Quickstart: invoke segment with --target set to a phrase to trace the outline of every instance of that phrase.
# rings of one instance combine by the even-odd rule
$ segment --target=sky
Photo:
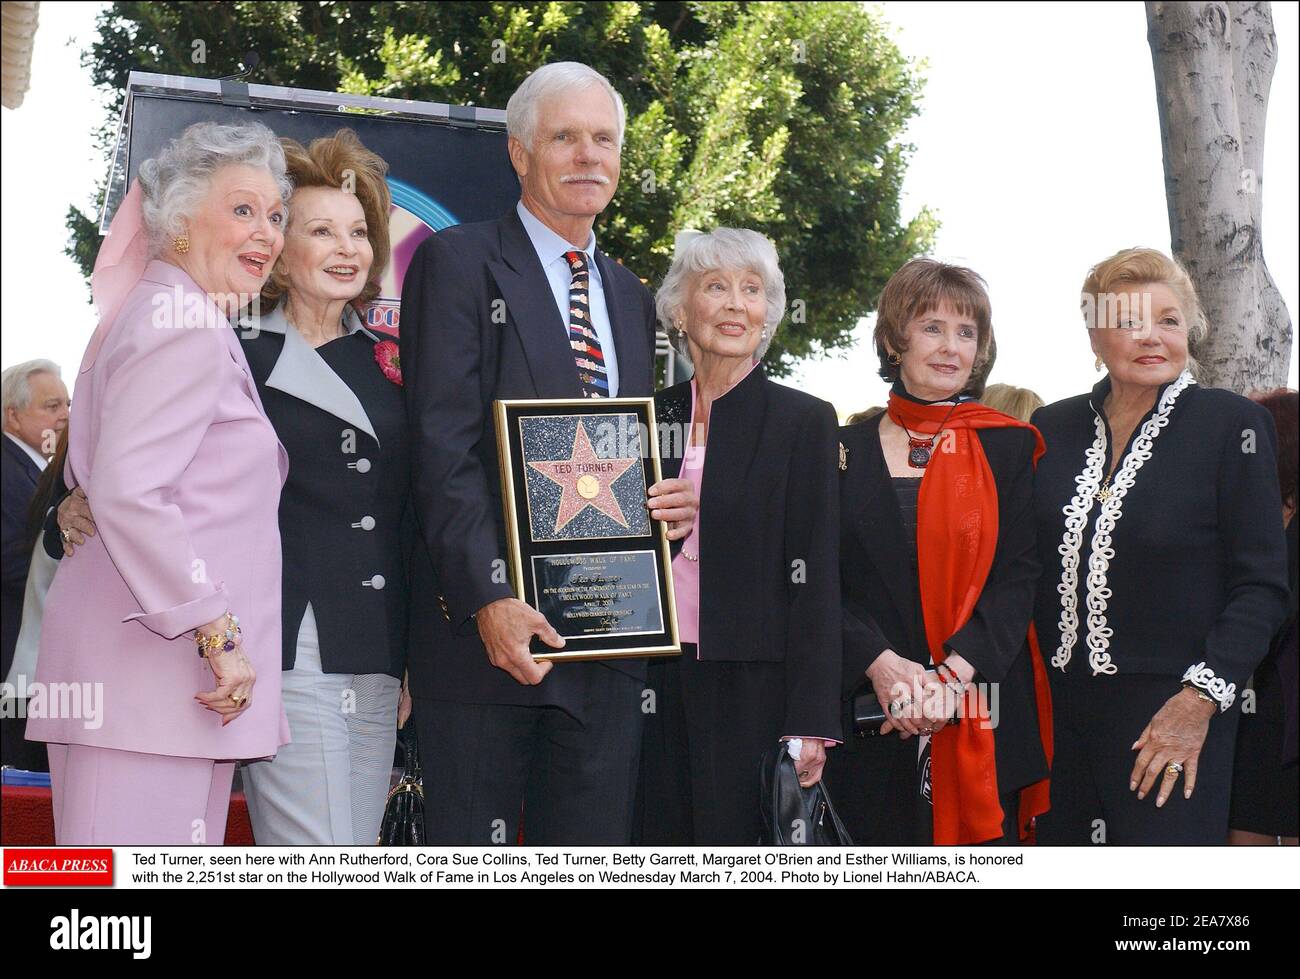
[[[1090,265],[1124,247],[1147,245],[1170,250],[1154,82],[1142,3],[1105,4],[891,3],[880,4],[905,56],[927,60],[925,98],[904,139],[916,146],[905,181],[901,212],[908,220],[927,205],[942,222],[933,255],[975,268],[989,283],[999,355],[991,380],[1031,387],[1049,402],[1087,390],[1097,378],[1077,307],[1079,286]],[[83,278],[64,253],[66,208],[74,203],[87,210],[91,190],[105,165],[92,143],[107,98],[94,90],[78,58],[94,37],[94,18],[103,3],[42,3],[29,93],[19,110],[2,109],[0,212],[0,360],[5,366],[36,357],[53,358],[72,379],[95,324]],[[1300,46],[1296,4],[1272,5],[1279,52],[1269,106],[1262,190],[1264,254],[1294,321],[1299,317],[1297,202],[1297,62]],[[800,365],[791,382],[834,403],[842,415],[885,400],[886,386],[876,377],[870,317],[859,327],[854,348]],[[1294,346],[1287,384],[1299,387]]]

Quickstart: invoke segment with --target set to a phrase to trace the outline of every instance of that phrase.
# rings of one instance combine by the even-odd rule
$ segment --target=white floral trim
[[[1106,616],[1111,591],[1106,578],[1110,561],[1114,556],[1111,535],[1122,514],[1123,499],[1134,483],[1138,471],[1151,456],[1154,441],[1166,426],[1178,396],[1195,381],[1189,371],[1184,371],[1164,392],[1154,413],[1143,424],[1129,451],[1112,478],[1109,497],[1102,502],[1094,530],[1088,567],[1086,600],[1088,660],[1094,674],[1114,675],[1118,670],[1108,653],[1109,641],[1113,633]],[[1064,506],[1065,530],[1058,552],[1062,557],[1062,576],[1057,589],[1061,597],[1062,612],[1058,627],[1061,639],[1050,663],[1064,672],[1078,639],[1079,619],[1077,605],[1078,571],[1082,537],[1099,490],[1108,456],[1105,422],[1094,405],[1096,435],[1092,444],[1087,450],[1085,467],[1075,480],[1077,491],[1069,503]]]
[[[1189,667],[1181,680],[1203,690],[1219,704],[1220,713],[1226,712],[1232,705],[1235,700],[1236,685],[1218,676],[1202,662]]]

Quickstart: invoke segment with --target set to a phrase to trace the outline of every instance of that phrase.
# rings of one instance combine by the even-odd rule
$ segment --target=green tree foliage
[[[84,57],[96,83],[119,95],[100,134],[106,155],[131,69],[216,77],[237,72],[246,51],[261,58],[251,82],[501,108],[527,73],[550,60],[587,62],[610,78],[627,101],[629,119],[619,192],[597,227],[602,246],[654,286],[668,269],[676,230],[731,225],[760,229],[778,243],[792,311],[768,354],[768,367],[782,374],[799,358],[844,345],[857,321],[872,309],[886,278],[905,260],[930,248],[938,222],[926,209],[907,224],[900,219],[899,198],[909,151],[899,137],[917,108],[922,82],[916,67],[901,56],[878,12],[856,3],[633,2],[417,3],[253,2],[189,3],[117,2],[99,18],[99,40]],[[69,212],[70,253],[88,273],[97,247],[92,220],[74,208]]]

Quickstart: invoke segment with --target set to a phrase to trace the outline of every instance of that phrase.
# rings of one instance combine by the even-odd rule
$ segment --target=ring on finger
[[[1174,777],[1181,773],[1184,767],[1181,763],[1171,762],[1165,767],[1165,774],[1168,776]]]

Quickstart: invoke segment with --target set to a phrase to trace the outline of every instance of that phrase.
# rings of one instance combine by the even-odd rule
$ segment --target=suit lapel
[[[652,392],[641,388],[641,380],[650,376],[641,307],[635,295],[618,280],[622,277],[616,274],[615,264],[597,247],[595,254],[614,342],[619,379],[619,395],[624,396],[647,396]]]
[[[537,396],[550,398],[579,398],[583,395],[572,350],[567,341],[568,324],[563,322],[556,307],[550,285],[534,248],[517,214],[512,211],[500,223],[502,263],[489,263],[489,269],[506,304],[506,312],[519,335]]]
[[[19,466],[30,481],[34,490],[42,472],[36,464],[19,445],[15,444],[7,434],[0,437],[3,441],[6,454],[8,454],[15,465]]]
[[[691,384],[688,380],[658,393],[655,397],[656,425],[658,429],[660,447],[661,475],[663,479],[679,479],[689,433],[692,409],[691,400]]]
[[[281,308],[277,308],[259,320],[258,329],[282,335],[284,341],[275,364],[265,382],[266,387],[281,391],[331,414],[368,434],[378,442],[377,434],[362,404],[348,384],[334,372],[316,350],[311,347],[298,331],[287,323]]]
[[[725,473],[730,478],[739,475],[747,476],[753,464],[765,424],[767,380],[760,364],[724,395],[714,400],[710,408],[710,433],[716,430],[727,433],[725,438],[715,439],[710,436],[704,466],[701,509],[711,509],[705,501],[719,494],[735,495],[738,491],[736,485],[720,485],[718,480],[709,478],[711,472]]]
[[[227,344],[232,356],[243,372],[243,381],[245,389],[261,414],[274,431],[274,427],[267,414],[256,385],[251,368],[235,329],[225,330]],[[277,434],[277,449],[278,463],[282,485],[287,477],[289,465],[288,454]],[[242,319],[239,324],[246,327],[250,325]]]

